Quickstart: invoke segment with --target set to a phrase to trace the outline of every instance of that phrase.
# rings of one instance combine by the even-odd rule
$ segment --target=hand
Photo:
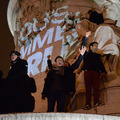
[[[50,60],[51,55],[49,55],[48,54],[47,59]]]
[[[91,31],[88,32],[87,31],[85,37],[89,37],[90,34],[91,36]]]
[[[82,46],[82,49],[79,49],[80,54],[83,55],[84,55],[85,51],[86,51],[86,47],[84,46]]]

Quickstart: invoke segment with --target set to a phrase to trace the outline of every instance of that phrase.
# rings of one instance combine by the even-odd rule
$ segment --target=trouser
[[[54,112],[55,103],[57,100],[57,112],[64,112],[64,106],[65,102],[66,94],[65,92],[53,92],[49,93],[49,94],[47,98],[48,98],[48,108],[47,112]]]
[[[84,74],[85,83],[86,91],[86,105],[91,105],[91,97],[92,89],[93,87],[93,92],[94,102],[94,106],[99,100],[99,73],[95,71],[85,71]]]
[[[69,108],[68,110],[68,106],[70,102],[70,100],[71,100],[73,96],[71,96],[68,94],[67,93],[65,101],[64,112],[68,112]]]

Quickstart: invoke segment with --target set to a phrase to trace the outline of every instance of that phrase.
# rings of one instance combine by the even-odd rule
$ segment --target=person
[[[91,42],[89,46],[89,51],[84,54],[83,62],[84,62],[83,70],[84,70],[85,87],[86,89],[86,105],[81,109],[87,110],[91,109],[91,97],[92,87],[93,89],[94,105],[94,107],[96,107],[103,104],[102,103],[101,101],[100,103],[99,96],[99,84],[100,73],[103,76],[105,76],[107,73],[101,60],[101,55],[97,53],[98,47],[98,43],[96,42]]]
[[[0,69],[0,114],[6,113],[5,112],[6,107],[5,104],[5,98],[4,85],[5,87],[4,82],[3,73]]]
[[[23,107],[22,108],[22,112],[33,112],[33,111],[35,107],[35,100],[31,93],[35,93],[37,91],[36,84],[34,78],[30,77],[27,75],[24,80],[23,83],[22,87],[23,85],[23,90],[25,94],[23,96],[22,103]]]
[[[61,56],[57,56],[55,59],[56,66],[54,68],[52,65],[51,60],[48,60],[49,71],[46,78],[44,86],[42,93],[42,98],[43,100],[46,96],[47,97],[48,103],[48,108],[47,112],[53,112],[54,110],[55,103],[57,100],[57,112],[64,112],[64,106],[66,95],[67,89],[66,84],[66,80],[67,82],[66,78],[68,75],[68,71],[69,69],[74,70],[78,67],[83,58],[83,55],[86,49],[85,47],[82,47],[82,50],[78,50],[80,51],[80,54],[78,58],[75,63],[70,66],[72,68],[64,67],[64,60]]]
[[[7,76],[5,80],[6,84],[6,99],[9,100],[7,104],[8,104],[8,111],[9,113],[18,112],[28,112],[30,111],[26,108],[25,107],[28,102],[29,104],[29,99],[25,104],[26,99],[26,95],[28,92],[28,91],[26,87],[28,86],[25,86],[26,82],[26,79],[30,79],[29,78],[27,74],[27,71],[28,65],[27,61],[20,58],[20,53],[17,51],[12,51],[10,54],[11,62],[10,69]],[[29,111],[26,111],[27,110]]]
[[[67,92],[66,96],[66,100],[64,110],[66,112],[68,112],[68,108],[70,101],[75,93],[76,92],[75,88],[76,78],[76,74],[74,72],[75,69],[72,69],[72,67],[68,61],[65,61],[64,64],[64,66],[68,68],[67,72],[66,81],[66,86],[67,90],[66,94]],[[91,31],[87,32],[86,33],[86,34],[82,41],[82,46],[81,44],[82,48],[84,45],[86,47],[87,42],[88,38],[91,34]]]
[[[68,107],[69,103],[73,96],[76,90],[75,89],[76,75],[74,72],[74,68],[72,71],[70,63],[67,61],[64,62],[64,68],[65,66],[68,70],[67,69],[67,74],[65,80],[66,78],[66,86],[67,90],[66,93],[66,97],[65,101],[64,112],[68,112]]]

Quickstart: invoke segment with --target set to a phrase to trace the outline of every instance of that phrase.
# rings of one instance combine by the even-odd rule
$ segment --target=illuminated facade
[[[43,88],[44,83],[44,79],[46,75],[45,72],[47,65],[47,55],[51,55],[52,62],[58,54],[62,56],[71,63],[74,61],[78,54],[78,49],[81,44],[81,39],[87,30],[88,32],[88,26],[89,22],[86,23],[86,26],[80,34],[75,28],[75,26],[82,23],[82,19],[81,19],[84,15],[89,9],[93,8],[99,12],[101,12],[101,7],[108,2],[105,0],[101,2],[98,0],[91,1],[93,0],[34,0],[10,0],[8,8],[8,22],[11,32],[14,36],[15,48],[16,50],[20,51],[22,59],[26,59],[28,63],[28,75],[34,77],[37,87],[37,92],[33,95],[35,98],[35,108],[34,112],[45,112],[47,108],[47,102],[41,99],[41,92]],[[108,62],[105,57],[104,61],[108,74],[109,72],[108,79],[109,83],[104,83],[104,87],[101,87],[101,96],[103,101],[107,103],[107,107],[104,106],[105,109],[111,107],[111,111],[101,112],[101,107],[98,113],[103,114],[107,114],[114,113],[111,104],[117,105],[120,98],[116,96],[119,94],[120,88],[119,89],[120,84],[119,79],[120,72],[119,68],[120,68],[119,46],[120,40],[119,42],[120,35],[115,31],[119,30],[120,25],[119,22],[119,18],[118,16],[117,29],[110,26],[109,27],[93,25],[95,26],[95,31],[91,26],[90,29],[93,33],[90,39],[89,37],[89,42],[93,40],[100,43],[98,47],[103,51],[103,54],[112,54]],[[81,108],[85,101],[84,97],[84,84],[81,75],[77,74],[76,83],[76,96],[74,96],[73,101],[70,105],[73,111]],[[109,35],[109,38],[114,38],[110,40],[106,39],[103,35],[104,32],[106,34],[110,32],[113,33]],[[120,106],[115,113],[116,115],[119,110],[118,115],[120,115]],[[110,0],[115,3],[120,1],[118,1]],[[73,107],[76,102],[77,106]],[[75,18],[71,20],[71,16]],[[112,100],[115,96],[116,100]],[[112,98],[107,97],[112,95]],[[107,40],[104,43],[103,40]],[[78,103],[80,99],[81,103]],[[93,113],[89,111],[88,113]],[[66,40],[68,44],[66,44]],[[81,92],[83,96],[82,98]],[[113,62],[114,60],[114,66]],[[81,112],[83,111],[78,111]]]

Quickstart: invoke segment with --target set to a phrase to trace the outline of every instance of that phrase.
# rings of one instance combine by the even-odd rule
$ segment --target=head
[[[105,19],[110,19],[115,21],[116,19],[117,21],[120,16],[119,11],[120,11],[120,7],[118,3],[113,2],[109,1],[106,1],[102,6],[102,11],[104,20]]]
[[[57,56],[55,59],[56,64],[58,67],[62,67],[64,64],[64,60],[61,56]]]
[[[10,54],[11,61],[15,61],[16,59],[20,57],[20,53],[17,51],[12,51]]]
[[[98,49],[98,43],[96,42],[91,42],[89,46],[89,50],[93,52],[94,53],[96,53]]]

